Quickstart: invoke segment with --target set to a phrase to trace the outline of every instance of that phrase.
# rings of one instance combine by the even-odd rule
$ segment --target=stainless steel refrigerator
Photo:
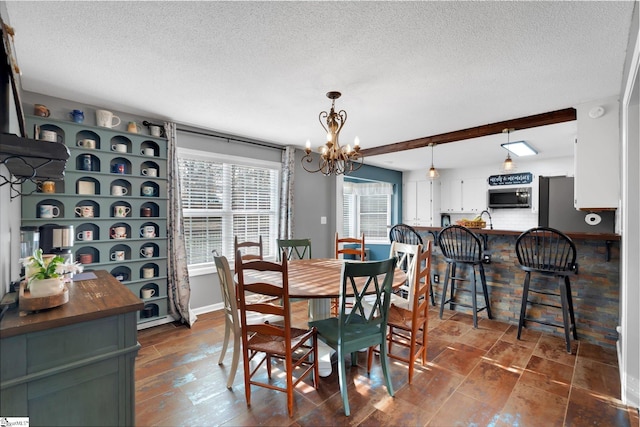
[[[558,176],[556,177],[539,177],[539,225],[554,228],[564,232],[614,233],[615,227],[615,211],[602,211],[592,212],[575,210],[574,205],[574,177]]]

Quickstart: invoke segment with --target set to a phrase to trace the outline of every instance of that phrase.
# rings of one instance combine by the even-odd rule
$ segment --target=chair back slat
[[[562,232],[548,227],[537,227],[526,231],[520,235],[516,241],[516,252],[518,260],[524,270],[530,271],[534,271],[550,273],[557,273],[571,271],[575,269],[576,256],[576,247],[572,240]]]
[[[340,238],[337,232],[335,235],[335,258],[340,258],[340,255],[353,255],[361,261],[365,261],[365,237],[363,233],[360,238],[346,237]],[[344,245],[355,245],[355,247],[344,247]]]
[[[482,247],[480,239],[477,235],[467,228],[459,225],[452,225],[445,228],[439,233],[438,239],[438,243],[445,259],[452,262],[469,262],[474,263],[481,262],[482,258]]]
[[[402,243],[393,240],[390,250],[390,257],[396,259],[396,267],[404,271],[407,275],[407,281],[405,286],[401,289],[408,292],[407,298],[409,302],[407,306],[412,307],[414,295],[413,290],[414,279],[418,269],[418,255],[422,250],[422,245],[417,245]]]
[[[283,249],[287,250],[286,251],[288,260],[297,259],[312,259],[311,248],[311,240],[307,238],[302,239],[277,239],[278,250],[278,254],[279,258]]]
[[[238,307],[235,287],[228,262],[227,258],[223,256],[214,256],[214,260],[220,284],[224,307],[225,315],[230,316],[234,323],[238,323],[237,313]]]
[[[426,246],[415,256],[415,274],[412,278],[413,284],[411,287],[410,307],[412,307],[414,321],[419,316],[427,316],[427,312],[429,303],[429,294],[431,282],[431,263],[432,245],[431,241],[427,241]]]
[[[234,238],[234,254],[240,253],[242,261],[257,260],[263,260],[263,243],[262,236],[259,236],[258,242],[248,241],[243,242],[239,242],[237,235]]]
[[[391,242],[397,241],[397,242],[415,245],[419,244],[423,245],[423,240],[419,233],[412,227],[406,224],[395,224],[391,229],[389,233],[389,237]]]

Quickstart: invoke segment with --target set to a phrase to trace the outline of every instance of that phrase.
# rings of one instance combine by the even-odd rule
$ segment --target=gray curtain
[[[280,214],[278,236],[282,239],[288,239],[293,238],[294,232],[293,228],[294,210],[293,206],[294,190],[294,178],[295,148],[291,146],[287,146],[282,152],[282,179],[280,195]]]
[[[165,122],[164,126],[168,141],[168,160],[167,164],[168,174],[167,186],[168,200],[167,224],[168,242],[168,284],[169,314],[190,326],[195,322],[197,317],[190,307],[190,285],[187,267],[184,234],[184,225],[183,221],[178,163],[176,151],[176,123]]]

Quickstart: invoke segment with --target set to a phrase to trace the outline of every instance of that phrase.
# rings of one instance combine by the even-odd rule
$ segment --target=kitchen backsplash
[[[495,229],[502,230],[509,230],[524,231],[538,226],[538,212],[534,213],[529,209],[494,209],[490,211],[494,230]],[[451,223],[455,224],[456,221],[464,218],[469,219],[473,219],[473,214],[451,214]],[[484,213],[483,218],[487,223],[487,227],[489,227],[489,217]]]

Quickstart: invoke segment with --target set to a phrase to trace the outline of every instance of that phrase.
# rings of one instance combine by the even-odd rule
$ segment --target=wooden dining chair
[[[238,241],[238,237],[234,235],[234,254],[236,254],[240,251],[242,255],[242,261],[259,260],[263,260],[263,245],[262,236],[259,236],[259,241],[255,242],[247,241],[239,243]]]
[[[398,305],[392,300],[389,308],[387,333],[388,357],[408,363],[408,383],[412,383],[415,361],[420,358],[422,367],[426,364],[427,352],[427,337],[430,281],[432,242],[427,242],[426,249],[417,251],[413,270],[409,276],[412,283],[410,287],[410,306]],[[369,352],[368,370],[370,370],[373,352]],[[394,352],[394,344],[401,347],[398,352]],[[403,350],[407,348],[409,349],[408,357]]]
[[[288,287],[288,272],[286,254],[281,263],[256,260],[244,263],[238,250],[235,260],[240,306],[240,312],[245,391],[247,406],[251,405],[251,386],[255,385],[287,393],[287,405],[289,416],[293,415],[293,388],[311,373],[314,389],[318,387],[318,373],[317,333],[316,329],[299,329],[291,326],[291,312]],[[282,359],[286,378],[284,388],[281,381],[272,381],[272,367],[271,358]],[[246,280],[245,273],[254,272],[258,275],[266,273],[277,273],[279,284],[261,280]],[[259,315],[274,315],[283,317],[279,323],[249,322],[250,314]],[[269,298],[278,299],[280,303],[274,301],[251,304],[245,297],[246,292],[264,295]],[[269,382],[258,380],[259,369],[265,363]],[[295,369],[298,378],[292,377]]]
[[[238,314],[238,304],[235,287],[227,258],[223,256],[214,256],[214,260],[220,284],[221,292],[223,298],[225,322],[225,332],[222,350],[218,361],[218,365],[222,365],[228,346],[230,335],[233,334],[233,348],[232,363],[227,382],[227,388],[231,389],[234,381],[239,361],[241,336],[240,331],[240,320]]]
[[[360,238],[346,237],[340,238],[337,232],[335,234],[335,258],[339,259],[342,255],[343,259],[345,255],[352,256],[357,260],[361,261],[365,261],[365,237],[363,232]],[[332,298],[330,304],[330,313],[333,317],[338,315],[339,302],[337,298]],[[352,305],[348,301],[347,306]]]
[[[311,241],[308,237],[303,239],[277,239],[278,253],[278,259],[280,262],[280,255],[284,248],[287,254],[287,258],[289,261],[293,259],[308,259],[312,258],[311,251]]]
[[[371,352],[373,347],[380,345],[380,358],[383,374],[388,392],[392,397],[394,393],[388,368],[388,363],[385,344],[387,324],[387,319],[395,265],[394,258],[381,261],[361,262],[352,262],[346,261],[343,267],[340,297],[340,308],[338,316],[308,323],[318,329],[318,337],[338,352],[339,378],[340,390],[346,417],[350,415],[350,410],[347,391],[348,387],[346,374],[345,359],[346,355],[350,353],[352,366],[357,365],[357,354],[359,350],[368,348]],[[373,293],[376,297],[373,309],[366,313],[363,303],[364,296],[369,293]],[[347,312],[346,302],[348,293],[354,294],[354,306]]]

